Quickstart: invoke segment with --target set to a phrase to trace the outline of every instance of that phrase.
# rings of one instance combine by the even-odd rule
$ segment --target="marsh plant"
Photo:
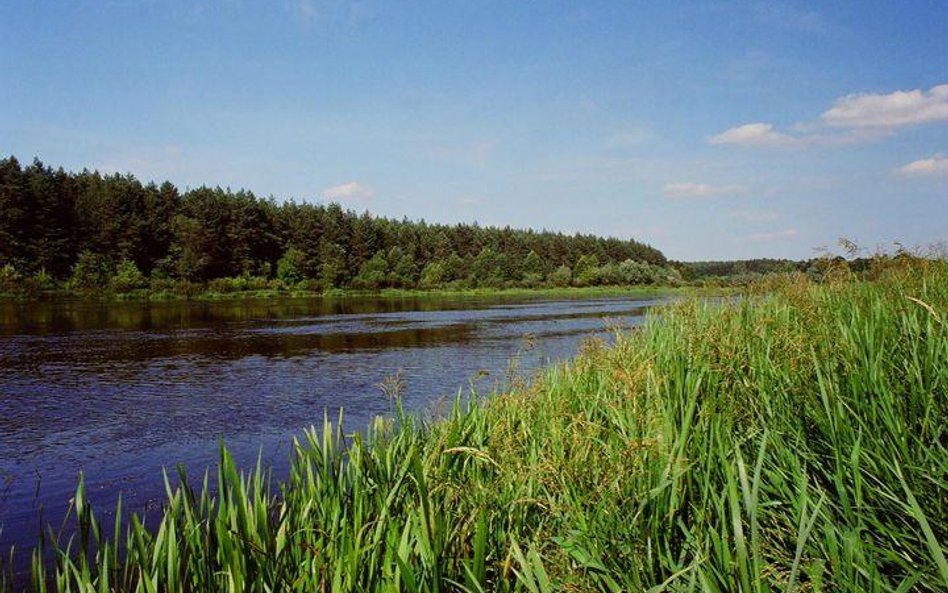
[[[168,482],[165,506],[153,529],[117,508],[115,525],[106,533],[78,487],[73,505],[74,535],[47,534],[45,547],[33,552],[32,591],[510,591],[907,592],[948,590],[948,266],[943,262],[913,259],[880,269],[869,282],[839,273],[818,286],[801,274],[774,276],[737,300],[684,299],[651,316],[642,331],[619,333],[613,346],[589,344],[574,361],[552,368],[530,385],[484,399],[460,398],[447,418],[424,423],[396,407],[396,423],[379,419],[365,431],[346,436],[341,421],[326,421],[296,442],[289,478],[276,484],[262,466],[241,473],[223,448],[217,469],[196,482],[184,475]]]

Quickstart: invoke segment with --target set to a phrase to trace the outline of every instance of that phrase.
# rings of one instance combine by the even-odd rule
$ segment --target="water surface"
[[[53,522],[61,518],[82,470],[90,499],[105,516],[121,491],[126,510],[140,510],[161,505],[161,468],[182,464],[195,476],[216,462],[219,439],[224,439],[239,464],[250,465],[260,453],[279,475],[286,471],[290,440],[304,427],[321,423],[325,411],[333,417],[344,407],[347,429],[360,430],[374,415],[391,413],[391,405],[378,386],[399,371],[404,381],[403,400],[407,408],[431,413],[434,403],[476,386],[482,393],[575,353],[581,341],[596,334],[608,339],[611,327],[638,324],[645,310],[662,299],[603,298],[576,300],[533,299],[522,297],[297,299],[190,303],[0,303],[0,538],[0,549],[27,548],[36,542],[41,514]]]

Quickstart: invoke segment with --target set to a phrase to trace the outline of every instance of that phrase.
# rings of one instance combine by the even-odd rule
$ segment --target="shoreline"
[[[126,293],[73,291],[69,290],[44,291],[37,294],[0,293],[0,303],[32,303],[39,302],[54,303],[58,302],[69,303],[203,302],[257,300],[305,299],[416,298],[514,297],[587,298],[601,296],[640,296],[672,294],[720,294],[734,289],[687,286],[657,286],[630,285],[619,286],[528,288],[398,289],[363,290],[351,289],[334,289],[327,291],[293,290],[254,290],[227,292],[203,291],[192,295],[163,291],[135,291]]]
[[[941,591],[948,583],[944,544],[948,521],[942,501],[948,482],[945,442],[948,326],[941,313],[948,305],[948,264],[923,262],[915,268],[889,270],[873,282],[842,278],[819,286],[797,275],[779,278],[734,303],[683,298],[648,319],[641,331],[623,333],[611,347],[592,343],[569,361],[550,368],[530,383],[456,404],[444,419],[427,422],[403,411],[395,392],[396,418],[377,417],[365,434],[350,435],[329,419],[296,442],[289,479],[272,486],[264,467],[239,469],[223,447],[216,475],[216,496],[206,487],[171,486],[156,530],[145,530],[135,518],[114,532],[127,546],[105,539],[55,555],[53,568],[37,568],[36,583],[51,579],[73,589],[135,590],[145,583],[162,590],[219,590],[235,582],[252,591],[292,587],[299,590],[430,591],[458,588],[467,591],[800,590],[857,592],[871,589]],[[75,500],[77,529],[98,533],[80,483]]]

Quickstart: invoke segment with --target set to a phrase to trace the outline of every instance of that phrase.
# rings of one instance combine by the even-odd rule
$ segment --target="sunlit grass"
[[[429,424],[402,413],[347,438],[338,422],[328,420],[297,443],[289,479],[275,485],[261,466],[241,473],[224,449],[218,469],[198,483],[169,481],[165,510],[154,528],[146,530],[134,514],[104,534],[79,487],[74,502],[75,535],[65,540],[49,535],[47,552],[34,552],[32,588],[37,591],[724,591],[943,591],[948,589],[948,270],[944,263],[918,261],[883,272],[874,282],[858,282],[843,275],[817,287],[798,275],[776,278],[742,298],[719,303],[687,298],[650,318],[644,329],[618,336],[614,348],[590,343],[573,362],[551,369],[528,388],[456,405],[447,418]]]

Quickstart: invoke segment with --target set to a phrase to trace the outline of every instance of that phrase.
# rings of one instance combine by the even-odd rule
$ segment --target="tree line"
[[[633,240],[463,224],[449,225],[391,219],[343,209],[339,204],[315,204],[257,198],[252,192],[204,186],[182,191],[170,182],[143,183],[130,174],[102,174],[96,171],[69,172],[47,166],[37,159],[25,167],[13,156],[0,160],[0,290],[11,287],[132,290],[146,288],[202,287],[223,291],[253,288],[352,289],[574,286],[677,283],[681,275],[655,247]]]

